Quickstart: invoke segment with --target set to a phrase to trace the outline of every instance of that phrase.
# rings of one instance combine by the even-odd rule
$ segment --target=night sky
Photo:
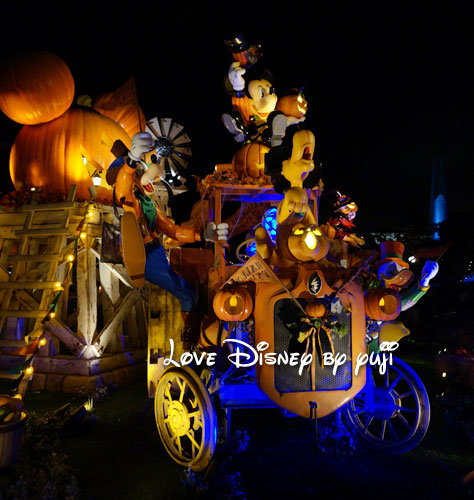
[[[402,2],[385,2],[377,7],[358,3],[350,8],[338,4],[332,7],[299,2],[294,7],[290,3],[280,12],[270,4],[241,6],[227,4],[218,9],[190,7],[185,4],[164,7],[117,9],[109,12],[78,6],[75,12],[55,22],[44,10],[32,11],[18,8],[4,16],[10,27],[2,32],[0,55],[26,48],[48,50],[57,54],[68,64],[76,83],[76,95],[87,94],[94,97],[119,87],[133,74],[136,80],[139,102],[147,117],[171,117],[185,127],[193,142],[193,159],[189,168],[203,176],[211,171],[216,163],[229,163],[237,145],[222,125],[221,114],[230,110],[230,98],[223,92],[222,83],[232,59],[223,43],[224,37],[245,29],[250,42],[262,45],[265,63],[275,77],[277,94],[293,87],[304,87],[309,104],[306,124],[316,135],[317,154],[323,165],[323,180],[327,188],[337,188],[359,203],[359,212],[356,223],[362,232],[414,224],[422,229],[428,225],[431,169],[434,158],[444,158],[447,174],[449,212],[453,214],[472,208],[470,169],[474,166],[472,81],[470,75],[473,62],[471,12],[453,7],[418,9]],[[8,189],[8,149],[20,127],[1,113],[0,119],[1,167],[5,177],[4,191]]]

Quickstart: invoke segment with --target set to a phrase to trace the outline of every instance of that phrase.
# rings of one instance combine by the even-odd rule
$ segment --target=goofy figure
[[[221,224],[217,227],[212,221],[201,231],[191,228],[185,228],[173,223],[148,195],[154,192],[153,179],[164,177],[165,172],[156,155],[152,155],[152,164],[148,167],[141,157],[156,148],[151,135],[145,131],[133,135],[130,152],[116,159],[110,166],[108,173],[114,172],[115,188],[115,202],[123,207],[124,211],[121,222],[121,247],[124,263],[132,283],[138,287],[142,286],[145,280],[161,287],[173,294],[180,301],[184,325],[184,330],[182,334],[183,348],[189,349],[197,343],[200,331],[200,316],[197,309],[195,289],[171,268],[160,240],[161,234],[185,244],[203,241],[226,242],[228,230],[227,224]]]

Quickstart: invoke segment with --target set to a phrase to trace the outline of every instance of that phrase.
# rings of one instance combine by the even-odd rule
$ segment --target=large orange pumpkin
[[[55,120],[39,125],[22,127],[15,140],[10,155],[10,173],[13,184],[17,190],[32,187],[41,187],[44,191],[68,194],[71,184],[77,184],[77,198],[82,199],[90,199],[88,187],[92,185],[91,170],[107,169],[115,158],[110,151],[115,140],[122,140],[128,148],[131,140],[123,128],[116,122],[89,108],[71,108]],[[98,200],[111,200],[110,188],[101,187],[97,190],[99,195]],[[89,162],[85,166],[85,159]],[[104,179],[101,185],[105,185]]]
[[[75,89],[74,81],[71,73],[65,62],[57,56],[48,52],[40,51],[32,51],[17,54],[4,62],[0,70],[0,108],[8,117],[17,122],[26,125],[33,125],[48,122],[60,116],[69,108],[73,101]]]
[[[364,296],[364,299],[366,315],[370,318],[379,321],[391,321],[397,318],[401,310],[401,299],[399,293],[395,290],[379,287],[381,288],[368,289]]]
[[[238,175],[239,179],[243,179],[247,178],[256,179],[264,177],[264,156],[270,150],[267,146],[258,142],[250,142],[238,150],[235,154],[232,160],[232,168]]]

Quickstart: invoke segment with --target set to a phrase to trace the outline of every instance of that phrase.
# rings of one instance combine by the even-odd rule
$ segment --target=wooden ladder
[[[64,261],[63,251],[67,237],[75,236],[75,232],[71,232],[69,225],[72,209],[76,208],[75,198],[76,192],[76,186],[72,185],[65,202],[45,204],[31,204],[22,206],[20,211],[26,212],[26,216],[23,229],[15,231],[15,236],[19,236],[18,248],[16,255],[12,255],[9,259],[12,265],[9,280],[0,284],[0,290],[4,288],[4,295],[0,310],[0,332],[3,327],[6,318],[35,318],[33,332],[37,330],[48,313],[50,304],[57,286],[56,276],[59,264]],[[47,228],[35,227],[35,215],[45,211],[60,211],[59,223],[49,224]],[[30,247],[36,238],[43,238],[46,237],[51,238],[48,248],[51,253],[33,255],[29,254]],[[44,263],[45,270],[42,269],[42,278],[34,280],[28,280],[32,270],[38,269],[39,263]],[[40,297],[37,303],[27,291],[40,290]],[[20,309],[12,306],[13,296],[27,309]],[[10,342],[5,340],[5,346]],[[24,345],[24,341],[19,340]]]

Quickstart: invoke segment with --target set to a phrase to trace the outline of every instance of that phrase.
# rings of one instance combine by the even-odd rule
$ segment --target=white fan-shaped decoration
[[[171,184],[176,186],[182,183],[181,177],[184,173],[192,156],[191,145],[191,141],[188,135],[184,131],[184,127],[174,122],[172,118],[159,118],[155,117],[147,122],[146,131],[149,132],[156,141],[156,154],[160,157],[164,158],[166,174],[165,180]]]

